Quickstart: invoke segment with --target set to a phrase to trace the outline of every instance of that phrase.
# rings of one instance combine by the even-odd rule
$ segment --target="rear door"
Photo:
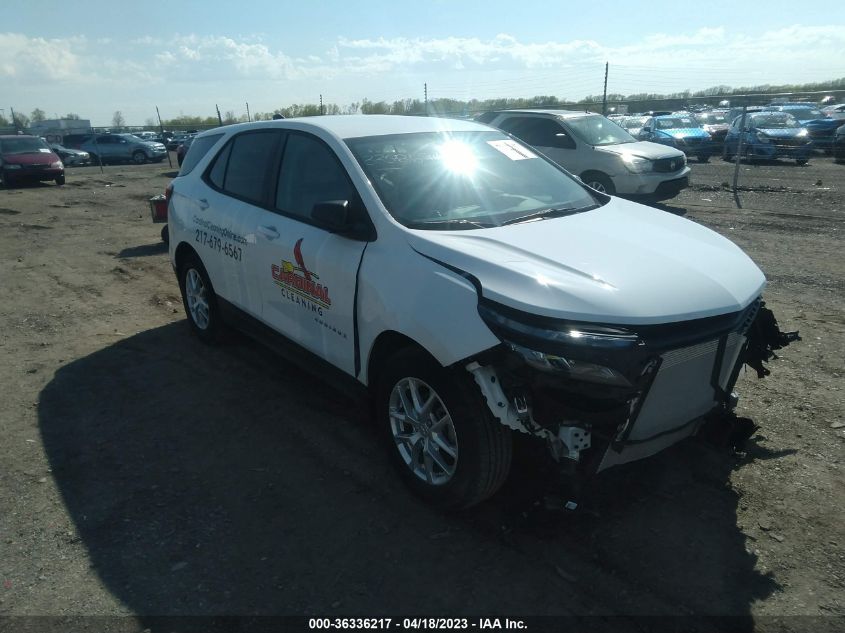
[[[206,170],[200,195],[192,196],[191,203],[195,205],[191,212],[194,246],[203,260],[217,294],[253,316],[261,318],[261,297],[254,271],[258,265],[258,247],[255,229],[270,200],[274,168],[277,164],[283,134],[278,130],[251,130],[234,136],[221,150]]]

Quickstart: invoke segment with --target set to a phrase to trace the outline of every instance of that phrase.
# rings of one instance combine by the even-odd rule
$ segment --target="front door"
[[[358,268],[367,243],[331,233],[312,220],[311,213],[315,203],[345,199],[360,210],[359,197],[338,158],[329,146],[313,135],[289,131],[279,171],[274,205],[275,210],[261,213],[255,232],[259,258],[256,274],[262,297],[262,320],[280,333],[353,376],[357,374],[356,351],[356,289]]]

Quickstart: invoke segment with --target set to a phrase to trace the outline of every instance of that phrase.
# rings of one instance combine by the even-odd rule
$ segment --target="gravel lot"
[[[4,301],[0,305],[0,385],[0,616],[130,615],[98,623],[109,630],[142,631],[155,615],[440,615],[602,615],[588,626],[605,631],[643,630],[636,615],[743,615],[740,631],[845,631],[845,392],[843,388],[845,349],[845,166],[820,156],[803,168],[789,162],[742,166],[739,200],[721,184],[732,180],[733,166],[718,160],[693,166],[694,186],[660,207],[711,227],[735,241],[757,261],[771,282],[765,296],[784,330],[799,329],[804,340],[785,349],[764,381],[750,371],[740,376],[740,412],[761,426],[744,455],[732,455],[691,440],[647,461],[609,471],[596,481],[594,493],[578,514],[549,513],[536,504],[537,472],[526,462],[496,498],[461,515],[441,515],[409,495],[394,475],[367,414],[339,394],[241,336],[211,348],[191,338],[158,226],[150,222],[147,198],[162,191],[175,172],[164,165],[69,168],[66,186],[38,185],[0,191],[0,271]],[[718,620],[683,620],[686,629],[718,630]],[[33,619],[0,620],[19,631]]]

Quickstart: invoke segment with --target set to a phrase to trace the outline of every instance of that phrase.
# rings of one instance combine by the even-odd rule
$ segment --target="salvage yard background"
[[[0,191],[0,353],[0,385],[0,615],[256,614],[373,615],[386,613],[451,616],[556,614],[752,616],[759,631],[843,630],[845,604],[845,527],[843,361],[845,357],[845,166],[819,156],[802,168],[791,162],[743,165],[738,201],[723,184],[732,181],[733,166],[715,158],[708,164],[692,163],[693,187],[658,207],[704,224],[735,241],[760,265],[770,281],[765,297],[784,330],[799,329],[804,340],[784,350],[764,381],[750,371],[741,375],[739,412],[761,426],[744,455],[730,455],[691,440],[653,459],[609,471],[596,482],[594,494],[578,514],[548,513],[535,503],[538,474],[524,463],[499,496],[479,507],[457,515],[442,515],[411,496],[393,474],[369,417],[340,394],[240,336],[219,347],[207,347],[189,335],[174,275],[146,203],[176,175],[166,165],[67,168],[67,186],[35,185]],[[146,621],[142,616],[113,621],[116,630],[141,631]],[[606,625],[607,630],[635,629],[623,619]]]

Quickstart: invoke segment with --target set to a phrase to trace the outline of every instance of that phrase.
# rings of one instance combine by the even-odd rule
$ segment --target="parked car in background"
[[[746,115],[744,130],[739,127],[743,118],[737,117],[732,124],[725,139],[722,156],[727,161],[737,154],[741,135],[743,139],[742,157],[747,160],[788,158],[795,159],[800,166],[806,164],[812,151],[813,143],[806,129],[788,112],[766,111]]]
[[[803,126],[810,121],[827,118],[822,112],[812,104],[804,103],[786,103],[782,104],[766,106],[765,110],[770,111],[778,111],[787,112],[791,115]]]
[[[213,344],[227,325],[235,326],[362,399],[373,412],[390,458],[405,483],[425,500],[448,509],[472,506],[497,493],[511,470],[515,434],[545,451],[559,468],[551,477],[584,477],[655,454],[699,432],[708,420],[726,438],[734,428],[735,384],[743,362],[758,362],[783,338],[770,311],[760,304],[766,278],[752,260],[731,241],[696,222],[595,191],[520,141],[496,129],[465,120],[402,116],[322,116],[233,125],[199,134],[168,191],[169,258],[177,278],[190,331],[202,341]],[[628,134],[600,115],[591,115],[572,128],[574,138]],[[531,119],[555,124],[570,112]],[[609,153],[594,141],[594,153]]]
[[[75,134],[63,135],[61,143],[64,147],[71,149],[79,149],[84,142],[92,138],[93,134],[89,133],[85,133],[81,134]]]
[[[747,115],[752,113],[765,111],[767,107],[765,106],[746,106],[745,108],[741,107],[733,107],[728,110],[726,117],[726,121],[730,124],[732,124],[736,118],[741,116],[744,109]]]
[[[49,146],[60,158],[65,165],[66,166],[77,166],[90,164],[90,156],[87,152],[80,150],[65,147],[60,144],[53,144]]]
[[[139,132],[132,132],[133,135],[142,140],[147,141],[156,141],[157,133],[150,131],[143,131]]]
[[[708,110],[694,114],[695,119],[710,136],[713,142],[713,154],[720,152],[729,127],[729,123],[727,119],[728,110]]]
[[[713,151],[713,143],[711,135],[704,130],[691,113],[656,116],[647,119],[640,131],[638,136],[640,140],[663,144],[678,149],[688,156],[696,156],[700,162],[707,162]]]
[[[196,136],[189,136],[181,143],[177,147],[177,161],[180,168],[183,163],[185,156],[193,141]]]
[[[821,109],[822,113],[829,118],[841,120],[845,120],[845,104],[837,104],[833,105],[827,106]]]
[[[633,136],[636,137],[639,133],[643,124],[649,117],[640,115],[633,115],[631,116],[624,116],[616,122]]]
[[[93,136],[79,145],[79,149],[86,151],[90,154],[92,162],[97,163],[101,158],[103,163],[124,162],[130,161],[140,165],[146,162],[160,162],[168,156],[164,144],[144,141],[131,134],[99,134]]]
[[[845,124],[837,128],[832,145],[832,151],[834,158],[837,162],[845,161]]]
[[[689,171],[683,153],[651,143],[639,142],[624,129],[600,114],[578,111],[556,110],[509,110],[488,112],[481,116],[480,120],[511,134],[534,148],[583,180],[586,184],[603,193],[636,196],[649,196],[655,199],[672,198],[689,185]]]
[[[64,165],[58,155],[39,137],[27,135],[1,135],[0,140],[0,180],[8,187],[23,181],[42,181],[53,180],[58,185],[65,185]]]

